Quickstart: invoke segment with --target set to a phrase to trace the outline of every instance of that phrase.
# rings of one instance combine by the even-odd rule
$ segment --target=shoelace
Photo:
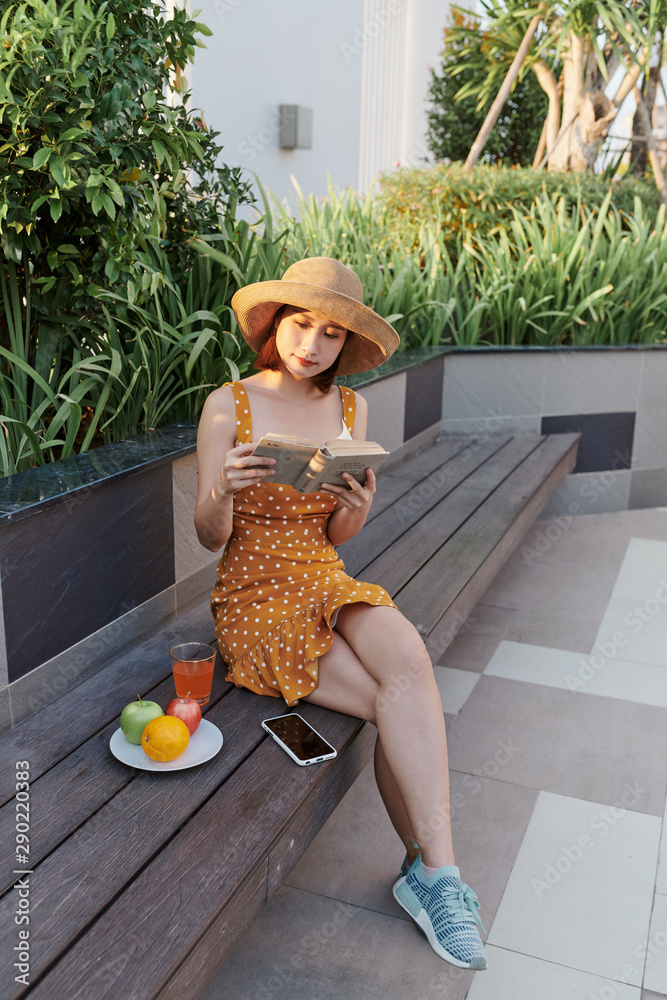
[[[445,887],[440,892],[444,900],[448,915],[452,922],[464,922],[467,917],[467,911],[471,913],[483,932],[487,934],[479,916],[480,905],[477,896],[469,886],[463,884],[461,888]]]

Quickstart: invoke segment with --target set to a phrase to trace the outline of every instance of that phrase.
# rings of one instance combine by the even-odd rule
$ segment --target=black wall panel
[[[169,462],[102,488],[85,492],[56,507],[3,526],[0,538],[0,561],[9,678],[11,682],[175,583],[173,540],[172,473]]]
[[[629,469],[631,464],[635,419],[635,412],[612,412],[597,414],[565,415],[542,417],[541,430],[542,434],[580,432],[582,436],[579,444],[577,462],[573,472],[581,473],[610,470]]]

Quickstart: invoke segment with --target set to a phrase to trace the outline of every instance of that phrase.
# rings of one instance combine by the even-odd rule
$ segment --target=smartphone
[[[292,713],[262,721],[262,726],[297,764],[303,766],[333,758],[337,755],[337,751],[297,713]]]

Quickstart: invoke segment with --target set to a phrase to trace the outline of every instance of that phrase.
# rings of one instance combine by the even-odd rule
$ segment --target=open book
[[[275,473],[265,481],[290,485],[302,494],[316,492],[325,483],[351,488],[341,474],[346,471],[361,483],[365,483],[367,467],[377,471],[389,453],[375,442],[350,440],[337,438],[329,441],[321,448],[316,442],[303,438],[269,433],[261,438],[252,455],[276,458]]]

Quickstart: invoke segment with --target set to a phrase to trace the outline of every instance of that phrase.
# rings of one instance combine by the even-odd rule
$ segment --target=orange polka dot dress
[[[388,593],[379,586],[356,581],[345,573],[344,565],[327,537],[327,523],[337,501],[327,492],[302,495],[291,487],[267,481],[235,492],[233,530],[217,569],[217,578],[211,599],[217,642],[228,669],[227,680],[259,694],[282,697],[290,707],[297,704],[300,698],[312,693],[318,683],[318,658],[332,645],[332,622],[338,609],[348,603],[395,606]],[[252,422],[248,396],[241,382],[232,382],[237,418],[237,437],[240,444],[252,441]],[[340,386],[345,426],[351,435],[354,422],[355,402],[353,391]]]

